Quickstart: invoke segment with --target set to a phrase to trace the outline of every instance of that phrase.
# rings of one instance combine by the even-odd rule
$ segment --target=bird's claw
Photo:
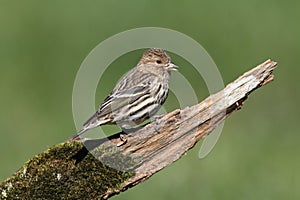
[[[120,134],[119,139],[120,137],[120,141],[117,145],[117,147],[119,147],[126,143],[127,141],[127,135],[125,134]]]
[[[155,115],[151,117],[154,119],[154,130],[158,133],[160,133],[159,128],[160,130],[160,125],[158,124],[162,123],[157,120],[161,119],[164,115],[165,114],[158,114],[160,115]]]

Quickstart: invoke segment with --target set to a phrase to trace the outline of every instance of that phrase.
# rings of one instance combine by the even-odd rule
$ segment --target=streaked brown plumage
[[[169,88],[168,83],[170,76],[170,72],[175,69],[175,65],[171,63],[170,57],[169,57],[164,50],[157,48],[151,48],[145,52],[136,66],[126,74],[122,78],[108,97],[104,101],[94,115],[84,123],[83,127],[73,138],[73,139],[90,129],[106,124],[116,124],[123,128],[129,128],[139,124],[154,115],[165,101],[167,97]]]

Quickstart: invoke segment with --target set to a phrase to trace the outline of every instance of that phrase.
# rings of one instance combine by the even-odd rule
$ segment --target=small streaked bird
[[[171,62],[170,58],[163,49],[155,48],[151,48],[144,53],[136,66],[123,76],[114,89],[101,105],[94,115],[89,118],[84,124],[82,129],[77,134],[71,138],[71,140],[75,139],[85,132],[93,128],[106,124],[116,124],[123,129],[127,129],[135,126],[145,121],[154,115],[165,101],[168,95],[170,74],[172,70],[176,70],[176,66]]]

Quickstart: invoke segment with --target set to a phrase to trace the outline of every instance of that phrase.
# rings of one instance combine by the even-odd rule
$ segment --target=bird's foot
[[[159,133],[160,133],[159,128],[160,130],[161,124],[160,126],[161,122],[159,122],[159,118],[160,119],[165,115],[163,114],[158,114],[160,115],[155,115],[151,117],[154,119],[154,126],[153,126],[156,132]]]
[[[158,120],[162,118],[165,114],[158,114],[151,117],[155,120]]]
[[[127,142],[127,134],[120,134],[119,139],[120,137],[120,141],[121,142],[117,143],[117,147],[119,147],[123,145]]]

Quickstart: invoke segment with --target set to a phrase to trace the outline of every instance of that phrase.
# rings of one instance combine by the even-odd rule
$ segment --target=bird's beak
[[[178,70],[178,66],[174,65],[176,64],[170,63],[169,63],[167,67],[168,70],[173,71],[177,71]]]

